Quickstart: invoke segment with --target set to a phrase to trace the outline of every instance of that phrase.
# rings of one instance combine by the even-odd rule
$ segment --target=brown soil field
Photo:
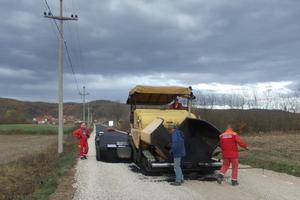
[[[0,135],[0,164],[4,164],[9,162],[14,161],[25,155],[26,155],[38,152],[44,149],[51,144],[55,143],[57,140],[57,136],[55,135]]]

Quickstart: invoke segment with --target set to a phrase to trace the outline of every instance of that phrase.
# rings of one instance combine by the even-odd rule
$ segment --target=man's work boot
[[[172,182],[169,184],[175,186],[179,186],[183,183],[179,182],[175,181],[176,182]]]
[[[224,179],[224,175],[220,174],[217,174],[217,183],[220,184],[221,184]]]
[[[231,180],[232,186],[238,186],[239,184],[237,180]]]

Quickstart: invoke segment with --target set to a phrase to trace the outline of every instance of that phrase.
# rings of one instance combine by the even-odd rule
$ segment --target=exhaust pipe
[[[222,162],[218,162],[208,163],[203,163],[199,162],[198,165],[199,166],[215,167],[221,167],[222,166]]]
[[[175,165],[172,163],[151,163],[151,167],[154,168],[165,168],[172,167]]]

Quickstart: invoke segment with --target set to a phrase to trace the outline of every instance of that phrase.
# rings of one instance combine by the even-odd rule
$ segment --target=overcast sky
[[[68,47],[80,90],[84,84],[89,92],[88,100],[102,99],[117,100],[123,101],[127,98],[128,90],[138,84],[155,85],[173,85],[192,86],[197,89],[221,92],[228,92],[245,88],[256,88],[260,90],[267,88],[282,92],[286,92],[299,87],[300,73],[300,20],[300,0],[155,0],[64,0],[65,10],[65,15],[78,14],[79,21],[69,21],[65,23],[65,39]],[[0,5],[0,96],[25,100],[56,101],[57,97],[57,80],[58,32],[52,20],[43,17],[43,12],[48,11],[44,0],[1,0]],[[65,59],[65,101],[80,101],[76,84],[69,64]],[[54,15],[58,14],[58,6],[59,0],[47,0]]]

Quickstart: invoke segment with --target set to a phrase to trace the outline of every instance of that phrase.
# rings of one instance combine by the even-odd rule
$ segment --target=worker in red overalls
[[[78,147],[79,151],[80,159],[87,159],[88,147],[88,138],[90,137],[90,133],[85,123],[82,123],[80,128],[76,129],[73,133],[73,136],[78,138],[79,140]]]
[[[173,103],[171,104],[170,108],[175,109],[182,109],[183,108],[182,103],[179,102],[177,98],[175,98]]]
[[[223,165],[217,176],[217,181],[220,185],[221,184],[224,178],[224,176],[230,166],[231,163],[232,167],[232,173],[231,182],[233,186],[239,185],[237,180],[238,176],[238,145],[247,150],[248,150],[248,146],[247,145],[237,133],[233,131],[230,125],[228,125],[228,127],[226,131],[219,136],[220,140],[220,146],[222,151]]]

